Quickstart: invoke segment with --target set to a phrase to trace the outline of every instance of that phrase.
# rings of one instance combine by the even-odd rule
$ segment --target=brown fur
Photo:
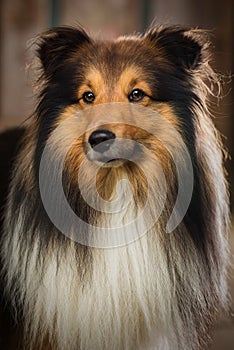
[[[216,75],[209,65],[208,45],[200,31],[176,27],[154,28],[143,35],[126,37],[106,42],[93,40],[81,29],[62,27],[43,33],[39,38],[37,51],[41,66],[41,75],[37,83],[40,88],[39,101],[32,119],[27,127],[22,147],[15,162],[5,214],[4,232],[1,244],[2,273],[7,300],[16,311],[17,323],[23,325],[24,333],[21,339],[23,348],[50,350],[60,349],[79,350],[111,349],[118,350],[149,349],[153,347],[162,350],[203,350],[209,345],[209,332],[219,311],[225,309],[227,301],[226,279],[227,253],[226,237],[229,223],[228,196],[223,166],[222,144],[210,118],[207,104],[211,89],[208,82],[217,83]],[[123,234],[138,233],[138,239],[124,245],[105,248],[83,245],[75,240],[74,226],[68,236],[62,234],[46,213],[39,186],[39,173],[44,150],[49,145],[45,186],[55,207],[59,204],[53,187],[46,186],[55,183],[59,170],[56,165],[64,158],[62,169],[64,191],[68,202],[74,213],[90,225],[112,229],[122,227]],[[138,144],[140,151],[136,151],[132,143],[124,145],[126,157],[118,157],[112,162],[100,164],[86,155],[91,149],[89,137],[98,127],[113,132],[117,139],[128,139]],[[194,188],[187,212],[171,234],[166,233],[166,227],[175,204],[179,185],[178,171],[189,177],[184,148],[189,152],[193,168]],[[117,187],[124,178],[131,186],[133,198],[123,213],[109,213],[93,208],[83,197],[77,181],[78,173],[87,199],[96,201],[96,192],[107,202],[118,200],[123,209],[129,196],[125,187]],[[131,228],[124,228],[127,221],[134,221],[148,203],[148,209],[143,214],[142,221]],[[145,233],[140,231],[158,213],[162,201],[164,206],[159,218]],[[133,103],[130,96],[134,88],[144,91],[143,98]],[[90,91],[96,96],[92,104],[85,102],[84,93]],[[163,203],[161,189],[163,181],[160,167],[164,174],[167,193]],[[178,169],[174,162],[176,156],[179,164]]]

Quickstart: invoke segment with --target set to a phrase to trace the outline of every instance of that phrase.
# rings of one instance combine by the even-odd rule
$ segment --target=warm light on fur
[[[21,141],[22,146],[15,162],[8,198],[1,249],[2,269],[6,299],[14,309],[16,319],[22,330],[18,342],[24,349],[78,350],[115,349],[204,350],[209,342],[210,330],[219,311],[227,306],[226,270],[227,260],[226,238],[229,222],[228,198],[223,167],[222,144],[210,118],[207,103],[210,94],[209,81],[215,82],[216,77],[208,63],[207,48],[200,31],[189,31],[179,28],[156,28],[142,36],[124,37],[112,42],[93,41],[82,30],[64,27],[52,30],[41,35],[38,45],[38,55],[41,61],[41,89],[38,105]],[[115,228],[135,219],[144,206],[150,192],[150,209],[138,224],[131,226],[140,238],[124,246],[104,249],[84,246],[66,237],[55,227],[46,214],[40,197],[38,175],[43,149],[50,139],[50,162],[65,156],[63,180],[65,194],[73,211],[86,222],[102,227]],[[117,138],[130,139],[146,147],[138,154],[131,149],[125,149],[132,157],[132,161],[119,159],[101,166],[94,180],[95,159],[89,159],[86,154],[90,148],[89,137],[93,130],[92,125],[101,121],[104,129],[111,130]],[[182,146],[178,134],[189,151],[193,167],[194,185],[191,203],[183,220],[170,235],[166,231],[166,225],[175,204],[178,188],[177,173],[169,147],[178,155],[180,169],[187,171]],[[116,103],[129,103],[129,93],[136,88],[145,91],[145,97],[137,104],[162,116],[160,125],[151,116],[147,118],[129,112],[116,114]],[[81,177],[87,198],[93,198],[93,183],[97,188],[97,193],[107,201],[117,201],[115,205],[126,208],[120,213],[104,213],[91,208],[81,195],[76,176],[83,165]],[[167,195],[163,210],[158,220],[145,235],[141,235],[150,217],[155,215],[163,200],[160,196],[161,175],[158,169],[158,163],[163,170],[167,187]],[[94,109],[81,98],[87,90],[95,94]],[[109,103],[113,108],[113,115],[104,116],[96,106]],[[119,180],[128,179],[134,197],[128,202],[129,194]],[[76,135],[80,135],[66,155],[64,149]],[[78,124],[68,123],[77,113],[81,115]],[[55,174],[49,173],[48,177],[53,183]],[[145,128],[139,126],[143,119]],[[135,156],[140,165],[134,163]]]

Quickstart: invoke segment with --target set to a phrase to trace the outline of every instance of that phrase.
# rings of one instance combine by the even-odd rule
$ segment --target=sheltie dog
[[[125,36],[112,41],[93,40],[82,28],[58,27],[43,33],[37,40],[37,55],[40,67],[38,102],[35,112],[23,130],[16,133],[20,140],[16,148],[12,149],[13,159],[6,171],[6,177],[11,178],[4,213],[1,247],[2,280],[4,304],[1,341],[5,349],[97,350],[114,349],[202,350],[208,347],[212,327],[220,310],[225,309],[227,304],[227,233],[229,225],[229,200],[223,165],[223,145],[210,117],[209,102],[218,78],[210,66],[209,45],[203,31],[176,27],[156,27],[141,35]],[[7,319],[12,327],[7,340]]]

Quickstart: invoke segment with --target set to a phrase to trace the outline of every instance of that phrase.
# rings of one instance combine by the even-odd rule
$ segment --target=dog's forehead
[[[80,59],[86,60],[85,64],[87,68],[86,70],[86,74],[92,74],[89,72],[99,71],[105,80],[109,81],[110,79],[119,80],[120,76],[125,72],[125,76],[140,78],[145,75],[144,71],[149,71],[150,67],[157,58],[157,54],[145,44],[143,40],[131,39],[118,39],[114,41],[98,41],[86,47],[86,54]]]

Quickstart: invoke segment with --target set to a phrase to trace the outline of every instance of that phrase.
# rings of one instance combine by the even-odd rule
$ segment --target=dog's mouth
[[[90,149],[86,154],[87,158],[91,161],[103,167],[114,167],[122,165],[129,161],[132,161],[134,157],[135,158],[136,154],[136,150],[135,147],[131,148],[127,147],[123,148],[118,146],[120,145],[116,145],[112,144],[114,145],[107,150],[109,151],[102,152],[104,153],[98,152],[94,149]]]
[[[123,159],[119,158],[114,158],[116,159],[111,159],[106,162],[107,163],[111,163],[119,161],[125,161]]]
[[[93,155],[92,157],[88,156],[88,159],[94,162],[98,165],[102,167],[117,167],[123,165],[127,160],[123,158],[118,158],[120,157],[113,158],[105,157],[104,155],[101,157],[97,155]]]
[[[91,134],[85,148],[87,158],[91,161],[103,167],[114,167],[122,165],[129,160],[131,161],[135,156],[136,150],[136,142],[129,139],[117,138],[115,134],[108,130],[103,129],[99,129]]]

